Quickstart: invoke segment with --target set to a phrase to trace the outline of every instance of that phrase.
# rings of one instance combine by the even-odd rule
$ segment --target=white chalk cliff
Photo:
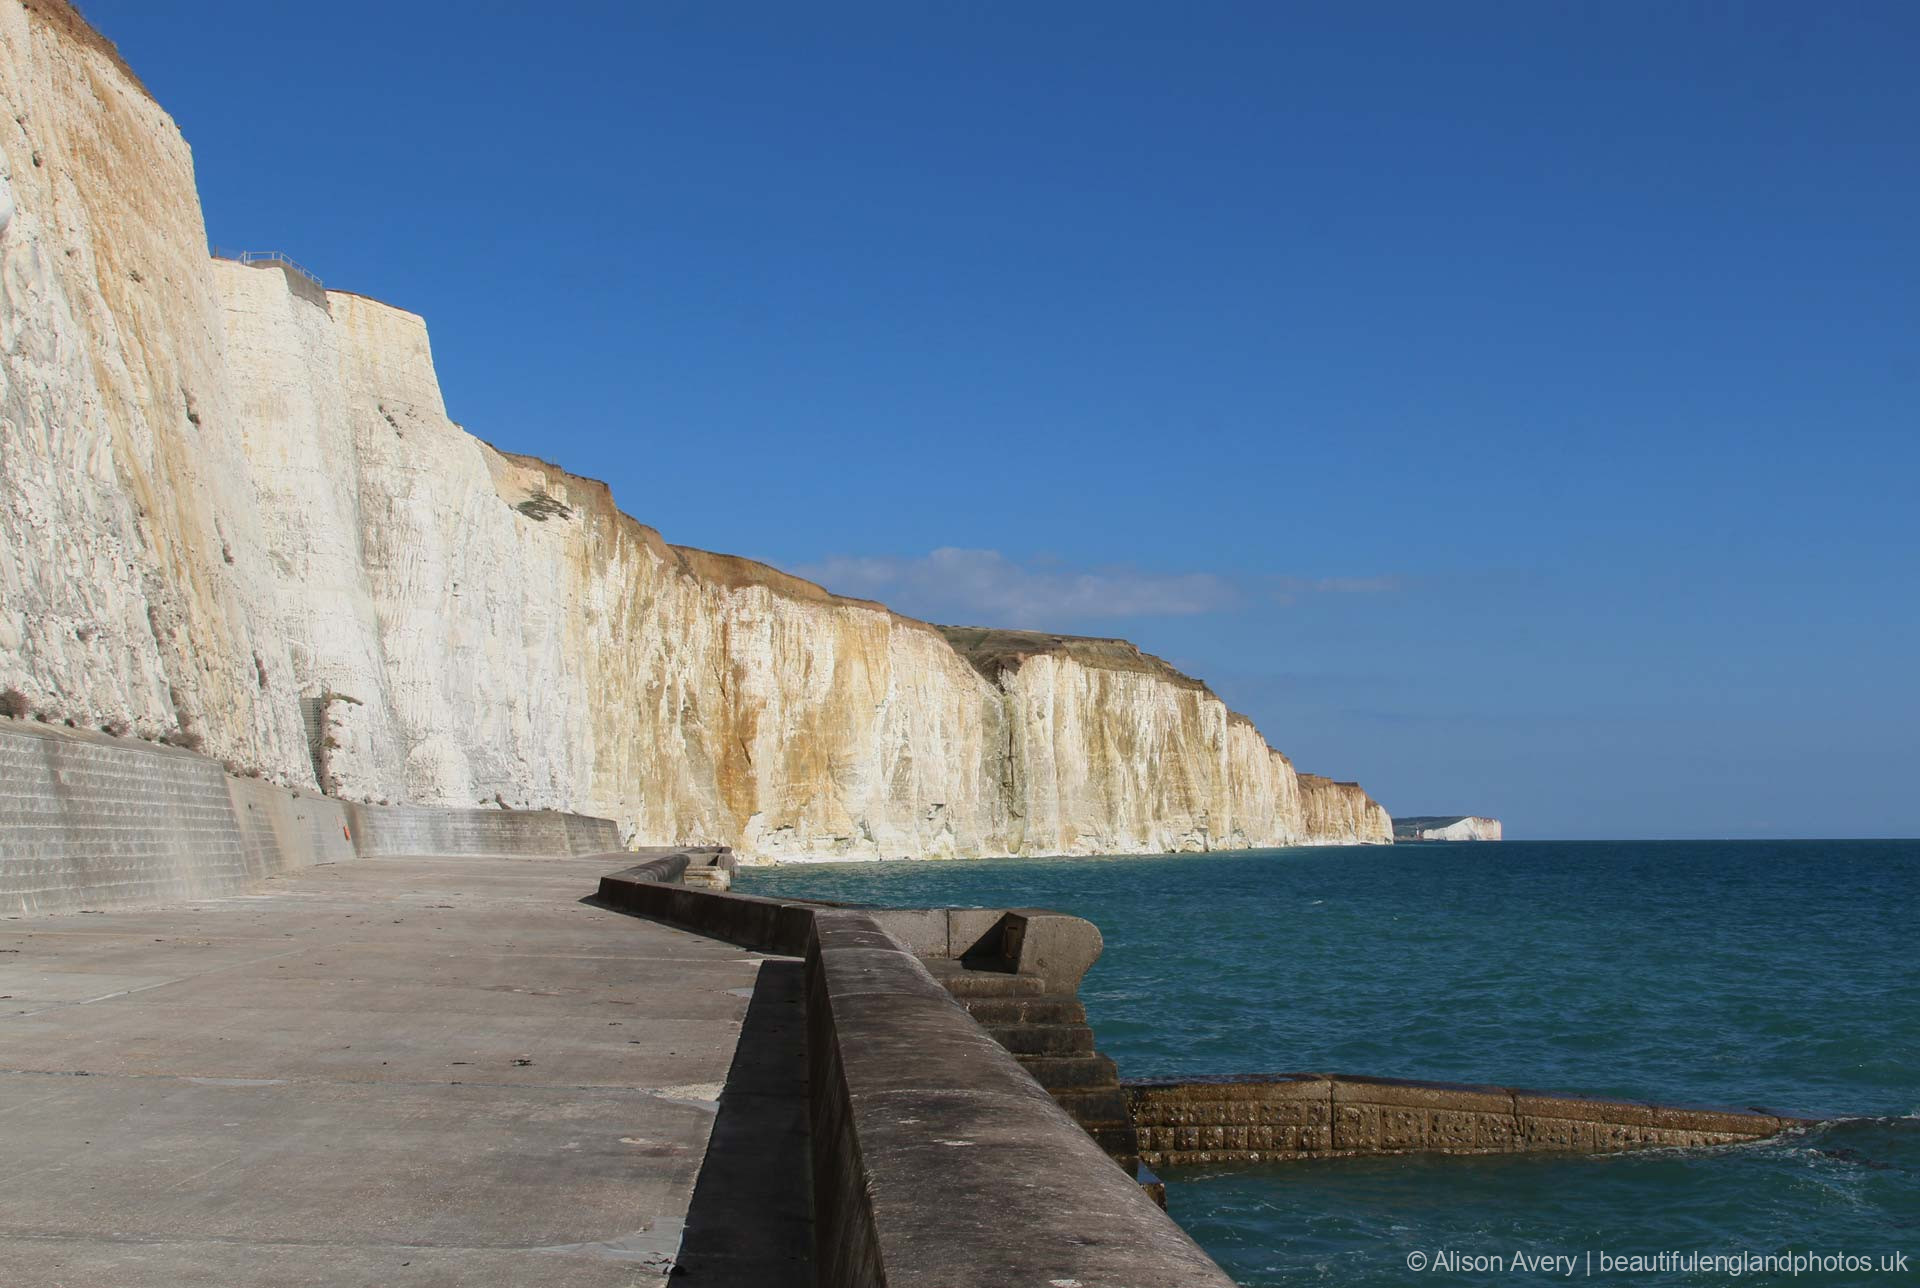
[[[1391,840],[1391,820],[1358,787],[1302,773],[1202,685],[1120,641],[934,627],[740,559],[680,548],[617,510],[605,485],[493,449],[448,420],[421,318],[285,270],[209,259],[187,143],[110,47],[58,0],[0,5],[0,682],[52,719],[187,739],[244,770],[356,799],[557,808],[613,817],[643,843],[727,842],[749,857],[915,857],[1185,850]]]
[[[1481,816],[1418,816],[1395,819],[1395,834],[1397,839],[1419,841],[1501,841],[1503,834],[1502,823],[1497,819]]]

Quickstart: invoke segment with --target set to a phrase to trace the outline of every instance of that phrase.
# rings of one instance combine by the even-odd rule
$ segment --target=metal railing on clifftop
[[[210,249],[213,256],[237,262],[246,265],[272,264],[286,268],[304,277],[316,287],[324,290],[324,284],[318,276],[281,251],[258,251],[236,250],[215,246]]]

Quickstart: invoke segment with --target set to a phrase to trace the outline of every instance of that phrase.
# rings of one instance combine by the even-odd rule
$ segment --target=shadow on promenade
[[[813,1288],[813,1236],[805,1042],[803,964],[792,959],[772,959],[762,963],[723,1092],[705,1159],[694,1190],[673,1280],[695,1288]]]

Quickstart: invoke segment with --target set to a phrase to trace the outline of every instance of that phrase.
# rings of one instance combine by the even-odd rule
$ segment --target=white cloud
[[[995,550],[945,547],[913,558],[835,556],[795,571],[841,594],[881,600],[901,611],[943,622],[1057,630],[1066,624],[1091,619],[1198,615],[1231,609],[1244,598],[1242,588],[1230,578],[1210,572],[1158,573],[1122,566],[1077,571],[1046,559],[1018,562]],[[1284,599],[1303,593],[1358,593],[1398,589],[1393,578],[1274,578],[1273,593]]]

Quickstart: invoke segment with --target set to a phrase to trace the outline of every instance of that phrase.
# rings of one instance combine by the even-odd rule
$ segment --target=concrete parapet
[[[1042,970],[1078,982],[1100,943],[1062,923],[1080,920],[1037,911],[915,910],[905,913],[737,895],[679,885],[692,855],[669,850],[601,880],[598,898],[604,904],[767,952],[805,956],[809,1104],[818,1282],[830,1288],[950,1288],[957,1285],[1074,1283],[1089,1288],[1230,1288],[1231,1281],[1004,1047],[973,1021],[920,956],[955,963],[982,943],[1013,952],[999,975],[1021,998],[1050,996]],[[1003,933],[1011,923],[1022,929],[1011,941]]]
[[[805,953],[814,905],[687,886],[679,883],[696,852],[687,850],[664,851],[638,865],[601,877],[597,894],[598,901],[625,913],[667,923],[762,952],[798,957]]]
[[[869,914],[885,931],[921,957],[979,963],[1040,979],[1048,992],[1072,994],[1102,952],[1103,940],[1098,927],[1086,919],[1042,909],[952,909],[870,909]]]
[[[1148,1288],[1226,1288],[1231,1282],[1009,1055],[971,1021],[911,951],[888,938],[868,912],[824,909],[815,914],[807,959],[809,1051],[820,1283],[868,1288],[943,1288],[954,1285],[1066,1282]]]
[[[1468,1154],[1549,1151],[1604,1152],[1649,1146],[1709,1146],[1761,1139],[1808,1120],[1759,1111],[1692,1109],[1518,1090],[1501,1086],[1418,1081],[1333,1074],[1303,1073],[1239,1078],[1144,1080],[1126,1084],[1143,1159],[1150,1167],[1425,1152]]]
[[[1049,992],[1074,993],[1088,970],[1097,962],[1105,943],[1097,926],[1084,918],[1038,909],[1019,909],[1008,912],[1004,922],[1004,955],[1017,964],[1018,973],[1037,976],[1047,983]]]
[[[861,909],[887,947],[935,960],[974,961],[991,958],[998,969],[1029,979],[1036,992],[1071,995],[1101,952],[1103,942],[1098,928],[1085,919],[1041,909]],[[644,862],[601,878],[599,900],[626,912],[665,921],[762,951],[798,956],[804,953],[810,920],[817,911],[849,906],[823,901],[785,900],[734,894],[684,883],[696,864],[732,868],[732,851],[714,847],[660,848],[636,852]]]

